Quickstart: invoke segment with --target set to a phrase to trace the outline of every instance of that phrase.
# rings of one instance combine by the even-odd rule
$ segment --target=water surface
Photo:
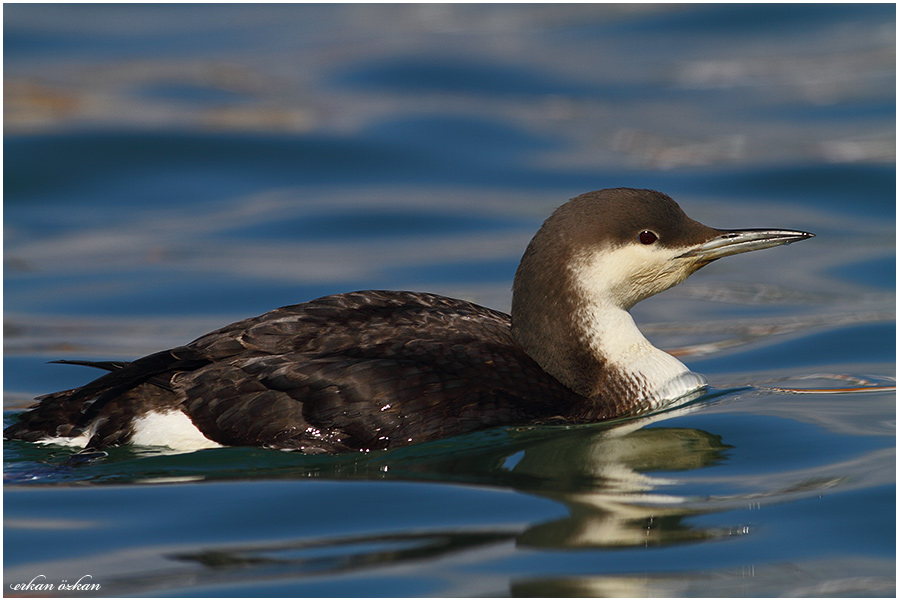
[[[634,316],[649,339],[710,378],[709,393],[685,406],[635,420],[585,426],[499,429],[383,452],[324,457],[251,448],[227,448],[180,454],[145,448],[111,449],[106,457],[74,458],[67,448],[4,443],[4,587],[42,576],[56,584],[89,576],[104,595],[173,596],[895,596],[895,7],[888,5],[509,6],[227,5],[6,5],[4,9],[4,404],[8,421],[36,396],[87,382],[89,369],[46,363],[58,358],[127,359],[174,346],[237,319],[331,293],[370,288],[432,291],[508,311],[515,267],[531,235],[558,204],[585,191],[614,186],[649,187],[671,194],[692,217],[717,228],[776,227],[814,231],[812,241],[712,263],[683,285],[635,306]]]

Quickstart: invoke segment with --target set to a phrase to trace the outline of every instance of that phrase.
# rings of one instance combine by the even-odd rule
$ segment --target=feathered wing
[[[301,305],[286,307],[241,324],[239,333],[198,339],[197,346],[232,351],[233,340],[239,339],[244,350],[227,361],[217,361],[175,381],[186,396],[185,411],[206,435],[225,444],[257,444],[315,452],[386,448],[453,435],[495,425],[529,421],[565,412],[575,399],[572,393],[547,376],[509,337],[509,316],[476,305],[434,295],[393,292],[367,292],[333,296]]]
[[[336,295],[280,309],[224,327],[181,347],[151,355],[120,367],[111,361],[97,366],[113,371],[80,388],[49,395],[5,432],[6,437],[36,440],[44,436],[72,436],[92,426],[92,448],[128,442],[130,417],[155,409],[181,409],[210,440],[229,445],[256,445],[320,452],[383,448],[438,438],[501,424],[520,423],[566,414],[578,397],[551,379],[510,339],[508,315],[465,302],[429,294],[373,291]]]

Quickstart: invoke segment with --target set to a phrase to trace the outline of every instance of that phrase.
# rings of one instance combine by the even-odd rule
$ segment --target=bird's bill
[[[680,256],[684,258],[694,258],[704,263],[732,255],[784,245],[809,238],[814,237],[814,234],[800,231],[760,229],[750,229],[748,230],[721,230],[719,235],[697,246]]]

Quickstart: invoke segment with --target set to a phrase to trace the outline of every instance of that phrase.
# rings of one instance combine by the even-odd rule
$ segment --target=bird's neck
[[[706,385],[705,377],[691,371],[675,357],[657,348],[649,342],[638,328],[629,311],[599,302],[583,304],[575,321],[579,336],[584,342],[584,352],[605,366],[605,370],[615,374],[624,382],[631,396],[628,401],[640,405],[639,409],[654,409],[676,399],[684,396]],[[602,381],[594,383],[593,394],[602,394]]]
[[[677,359],[652,345],[639,330],[629,312],[616,304],[609,295],[580,284],[568,273],[557,273],[555,280],[527,281],[527,277],[517,277],[513,295],[512,334],[518,344],[547,372],[573,391],[583,396],[617,406],[620,413],[654,409],[704,387],[707,383],[701,375],[693,373]]]

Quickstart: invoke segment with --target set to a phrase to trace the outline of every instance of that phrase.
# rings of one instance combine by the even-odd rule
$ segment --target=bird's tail
[[[74,438],[99,425],[111,433],[104,437],[114,441],[119,434],[121,424],[111,422],[113,417],[106,408],[111,402],[115,408],[114,414],[123,423],[127,421],[122,414],[124,406],[141,402],[141,396],[172,396],[169,379],[172,371],[189,370],[209,362],[190,349],[180,348],[153,354],[133,362],[107,361],[63,360],[53,362],[91,367],[110,372],[80,387],[37,397],[38,403],[18,417],[18,421],[3,430],[4,438],[36,442],[48,439]],[[140,394],[136,390],[139,386],[144,391]]]

